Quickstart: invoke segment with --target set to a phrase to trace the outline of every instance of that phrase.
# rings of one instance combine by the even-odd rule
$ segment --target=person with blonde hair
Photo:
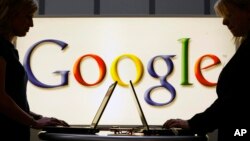
[[[215,130],[218,129],[218,141],[245,141],[249,140],[250,129],[249,126],[250,125],[249,121],[250,119],[248,107],[250,107],[250,102],[249,98],[250,90],[249,92],[250,69],[250,61],[249,63],[250,52],[250,0],[217,0],[214,7],[217,14],[223,18],[223,25],[227,26],[234,38],[237,49],[233,56],[223,69],[220,74],[217,84],[216,91],[217,95],[217,99],[204,111],[196,114],[188,120],[180,119],[171,119],[166,121],[163,125],[167,128],[171,128],[176,127],[193,130],[194,132],[202,134],[206,134]]]
[[[30,111],[29,105],[27,100],[26,91],[27,83],[28,79],[24,68],[19,61],[18,51],[16,49],[13,42],[17,37],[24,37],[31,27],[33,27],[33,16],[38,8],[37,2],[33,0],[0,0],[0,126],[2,129],[0,133],[0,137],[3,139],[6,139],[10,141],[30,141],[30,128],[41,129],[45,126],[54,126],[58,125],[65,126],[69,126],[65,121],[54,118],[44,117],[43,116]]]

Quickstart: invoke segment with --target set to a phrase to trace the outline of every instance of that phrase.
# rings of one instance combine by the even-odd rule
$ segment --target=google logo
[[[149,104],[155,106],[161,106],[166,105],[170,103],[175,99],[176,95],[176,91],[173,85],[168,82],[168,76],[173,72],[174,66],[172,59],[176,55],[158,55],[149,59],[147,66],[147,71],[151,77],[155,78],[160,80],[160,85],[150,87],[146,91],[144,95],[145,101]],[[107,72],[107,68],[104,60],[99,55],[95,54],[86,54],[79,57],[75,62],[73,66],[73,74],[76,81],[80,84],[86,86],[94,86],[102,82],[105,77]],[[27,51],[24,58],[24,66],[27,72],[28,77],[30,82],[34,85],[41,88],[53,88],[60,87],[68,85],[69,70],[64,71],[58,70],[53,73],[59,74],[61,78],[61,82],[59,84],[49,85],[42,82],[37,79],[33,72],[31,68],[31,57],[36,48],[41,47],[40,45],[43,43],[51,43],[55,44],[63,50],[69,45],[62,41],[54,39],[46,39],[37,42],[30,47]],[[118,84],[125,87],[129,84],[123,82],[118,73],[118,65],[121,60],[125,59],[129,59],[135,64],[136,70],[136,77],[133,81],[136,85],[142,78],[145,71],[143,64],[140,59],[136,55],[132,54],[122,54],[114,59],[110,67],[110,73],[113,80],[118,81]],[[209,69],[218,65],[221,63],[220,59],[216,55],[210,54],[206,54],[202,56],[195,62],[194,71],[196,79],[203,85],[209,87],[216,86],[217,83],[208,81],[202,73],[202,70]],[[98,65],[99,71],[99,76],[97,80],[93,83],[89,83],[85,81],[82,75],[80,68],[80,63],[89,58],[94,59]],[[178,40],[182,44],[181,61],[181,85],[193,85],[189,82],[188,75],[188,58],[189,38],[182,38]],[[165,102],[160,103],[154,101],[151,97],[151,93],[158,88],[163,88],[169,91],[171,98]],[[154,64],[157,59],[162,59],[166,64],[168,69],[166,75],[158,75],[155,70]],[[212,60],[212,63],[205,66],[206,67],[200,67],[204,59],[208,59]]]

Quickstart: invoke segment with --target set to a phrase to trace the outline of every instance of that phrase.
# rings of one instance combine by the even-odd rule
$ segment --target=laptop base
[[[95,134],[99,132],[99,129],[79,127],[46,127],[41,130],[48,132],[46,133],[57,133],[72,134]]]
[[[152,130],[143,130],[144,135],[157,135],[162,136],[160,135],[165,136],[193,136],[195,135],[192,131],[188,130],[181,129],[175,130],[169,129],[165,129],[159,130],[161,129],[157,130],[158,129],[154,130],[156,129]]]

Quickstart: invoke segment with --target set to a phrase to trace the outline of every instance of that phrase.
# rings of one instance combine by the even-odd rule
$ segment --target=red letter
[[[74,76],[79,83],[85,86],[93,86],[99,83],[104,79],[106,72],[106,66],[104,61],[99,56],[92,54],[89,54],[85,55],[79,58],[74,65],[73,70]],[[98,81],[92,84],[90,84],[84,81],[80,72],[80,64],[83,58],[85,58],[86,57],[90,57],[96,60],[98,64],[99,68],[100,76],[99,74],[99,79],[97,80]]]
[[[214,55],[208,54],[206,55],[205,55],[198,59],[198,60],[195,65],[195,75],[198,81],[202,84],[206,86],[214,86],[218,83],[213,83],[206,80],[203,76],[201,72],[201,69],[205,69],[210,68],[221,63],[218,57]],[[212,59],[213,60],[213,64],[211,64],[203,68],[199,68],[202,66],[200,66],[202,61],[205,57],[208,57]]]

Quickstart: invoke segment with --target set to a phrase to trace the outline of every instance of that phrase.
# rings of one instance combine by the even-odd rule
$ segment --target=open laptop
[[[91,125],[83,126],[75,126],[73,125],[68,127],[56,126],[48,126],[42,129],[42,131],[46,131],[48,133],[57,133],[74,134],[94,134],[99,132],[99,129],[97,129],[97,126],[100,119],[110,99],[117,84],[117,81],[116,81],[110,85],[100,105],[98,110],[95,115],[94,119],[92,121]]]
[[[138,112],[142,123],[144,125],[141,127],[136,128],[135,127],[134,132],[140,133],[144,133],[144,135],[171,135],[169,136],[178,135],[194,135],[194,133],[189,130],[187,130],[179,128],[173,128],[169,129],[165,128],[162,126],[149,126],[145,117],[144,113],[142,109],[136,93],[135,89],[131,80],[130,81],[130,85],[132,88],[133,92],[133,96],[136,106]]]

